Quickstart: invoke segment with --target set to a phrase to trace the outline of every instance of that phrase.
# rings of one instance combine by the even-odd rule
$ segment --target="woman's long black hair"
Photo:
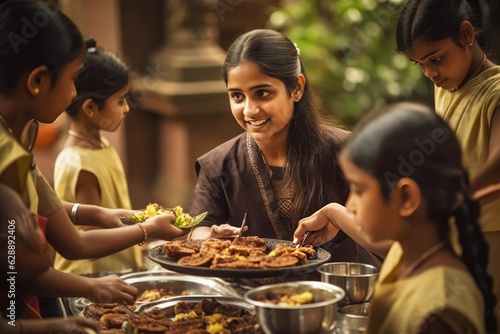
[[[287,140],[288,176],[291,183],[296,189],[292,207],[293,222],[297,223],[300,218],[311,214],[326,204],[333,201],[344,203],[347,196],[347,188],[340,169],[335,152],[331,152],[332,145],[331,138],[322,126],[326,122],[318,102],[312,91],[297,48],[287,37],[280,33],[269,29],[257,29],[245,33],[236,39],[229,49],[222,70],[222,75],[227,85],[227,71],[245,62],[253,62],[258,65],[261,71],[268,76],[282,80],[290,97],[296,87],[298,74],[306,76],[306,82],[303,94],[299,102],[295,102],[294,115],[291,121]]]
[[[495,331],[496,321],[493,311],[496,301],[492,291],[492,280],[486,271],[488,260],[488,248],[478,222],[479,214],[479,206],[468,194],[468,176],[461,164],[461,150],[457,139],[447,123],[429,108],[422,105],[407,102],[396,104],[367,116],[358,124],[344,150],[345,156],[357,166],[376,178],[380,183],[383,196],[387,198],[395,185],[403,177],[411,178],[417,183],[428,205],[428,218],[439,225],[440,236],[443,241],[449,241],[449,219],[454,216],[462,249],[461,257],[483,295],[485,306],[485,320],[487,331]]]

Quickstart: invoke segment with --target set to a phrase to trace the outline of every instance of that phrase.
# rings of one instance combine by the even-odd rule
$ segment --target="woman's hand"
[[[97,303],[109,303],[122,301],[127,304],[133,304],[138,294],[138,290],[115,275],[108,276],[97,278],[88,278],[92,280],[92,290],[90,296],[85,296],[90,300]]]
[[[300,220],[297,228],[294,234],[294,243],[298,244],[305,242],[309,243],[315,246],[319,246],[324,244],[336,236],[340,229],[334,222],[330,220],[327,214],[327,205],[310,216]],[[309,231],[309,235],[307,236],[307,240],[303,240],[305,233]]]
[[[210,233],[209,238],[225,238],[234,237],[238,235],[240,231],[240,228],[227,224],[223,224],[221,225],[212,225],[210,229]],[[244,226],[243,231],[244,232],[248,230],[248,226]]]

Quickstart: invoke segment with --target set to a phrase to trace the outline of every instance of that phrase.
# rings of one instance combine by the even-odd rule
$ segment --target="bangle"
[[[76,216],[78,207],[80,206],[80,203],[75,203],[72,208],[71,210],[71,214],[70,216],[71,220],[74,225],[77,225],[77,218]]]
[[[147,233],[144,227],[139,223],[136,225],[139,226],[143,233],[143,237],[142,241],[137,244],[140,246],[144,245],[145,241],[146,243],[147,237]]]

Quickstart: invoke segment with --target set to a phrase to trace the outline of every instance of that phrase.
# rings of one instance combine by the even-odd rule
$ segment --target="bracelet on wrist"
[[[71,220],[74,225],[77,225],[77,218],[76,216],[78,207],[80,206],[80,203],[75,203],[72,208],[71,210],[71,214],[70,216]]]
[[[143,237],[142,241],[137,244],[140,246],[144,245],[144,244],[146,241],[148,236],[147,235],[146,229],[140,224],[142,223],[138,223],[137,226],[139,226],[143,233]]]

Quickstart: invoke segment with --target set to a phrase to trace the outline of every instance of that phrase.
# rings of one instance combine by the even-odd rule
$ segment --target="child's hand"
[[[101,207],[97,207],[99,211],[96,216],[100,226],[104,228],[112,228],[124,226],[121,220],[121,217],[130,217],[137,211],[133,210],[121,209],[112,209]]]
[[[307,231],[310,231],[306,242],[311,244],[314,246],[319,246],[324,244],[334,238],[340,230],[328,217],[326,211],[327,206],[308,217],[301,219],[295,232],[294,233],[294,243],[299,244],[303,241],[304,236]]]
[[[34,319],[23,319],[18,321],[23,333],[41,334],[44,333],[98,333],[100,328],[99,324],[97,321],[79,316],[73,316],[68,318],[56,318]],[[6,326],[7,334],[19,332],[15,326]],[[1,323],[0,328],[2,328]]]
[[[97,278],[91,278],[93,287],[92,294],[91,296],[86,297],[96,303],[109,303],[122,301],[127,304],[133,304],[138,294],[138,290],[115,275],[108,276]]]
[[[190,229],[181,229],[174,226],[173,224],[176,218],[173,214],[161,214],[147,219],[144,223],[140,223],[147,229],[148,233],[148,238],[154,238],[166,240],[171,240],[175,238],[180,237],[189,233]]]

